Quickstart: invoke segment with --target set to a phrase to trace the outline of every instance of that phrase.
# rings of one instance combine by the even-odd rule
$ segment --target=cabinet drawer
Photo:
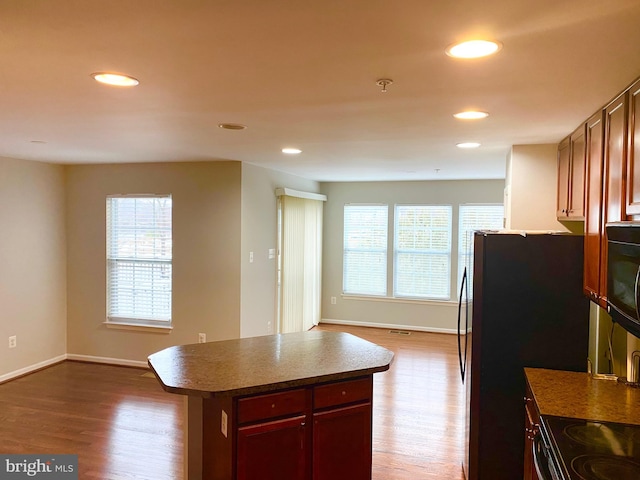
[[[306,396],[305,389],[297,389],[288,391],[256,396],[242,398],[238,400],[237,412],[239,424],[243,424],[256,421],[296,414],[304,413],[306,405]]]
[[[314,409],[318,409],[362,401],[370,401],[372,394],[372,377],[365,378],[334,383],[314,387]]]

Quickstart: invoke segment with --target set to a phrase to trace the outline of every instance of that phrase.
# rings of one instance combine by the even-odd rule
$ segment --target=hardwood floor
[[[456,336],[412,331],[410,335],[391,334],[388,329],[323,325],[319,327],[324,330],[345,331],[380,345],[394,352],[394,360],[388,372],[374,374],[373,427],[373,480],[462,480],[461,462],[464,451],[462,440],[464,421],[464,391],[460,380]]]
[[[107,480],[126,479],[152,480],[163,479],[182,480],[183,446],[183,396],[165,393],[154,379],[140,369],[68,361],[0,385],[0,453],[74,453],[79,455],[79,478]],[[374,374],[373,453],[373,480],[461,480],[463,409],[464,393],[459,378],[456,340],[454,336],[416,332],[406,335],[391,334],[387,329],[323,325],[317,328],[352,333],[394,351],[395,357],[389,372]]]
[[[154,376],[147,376],[148,370],[67,361],[24,377],[0,385],[0,453],[79,454],[79,478],[104,480],[129,479],[182,479],[183,437],[182,428],[183,406],[182,397],[164,393]]]

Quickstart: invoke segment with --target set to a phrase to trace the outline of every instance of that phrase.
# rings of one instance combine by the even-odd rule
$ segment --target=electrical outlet
[[[255,252],[251,251],[249,253],[249,262],[252,263],[253,263],[254,259],[254,253]]]
[[[331,304],[334,305],[335,305],[337,301],[335,296],[333,296],[329,299],[331,300]]]
[[[223,409],[221,412],[221,431],[224,436],[227,437],[228,433],[228,418],[227,414]]]
[[[206,343],[206,333],[199,333],[198,336],[198,343]]]
[[[15,348],[17,345],[17,336],[14,335],[9,337],[9,348]]]
[[[267,326],[267,332],[268,334],[272,334],[273,333],[272,322],[270,321],[268,321]]]

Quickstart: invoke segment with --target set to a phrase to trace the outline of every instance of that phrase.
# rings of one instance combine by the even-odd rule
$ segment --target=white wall
[[[1,380],[60,357],[66,353],[66,258],[64,168],[60,166],[5,158],[0,158],[0,374]],[[8,336],[17,336],[17,348],[8,349]]]
[[[544,144],[542,145],[513,145],[507,160],[507,169],[506,188],[508,193],[505,206],[506,218],[506,228],[518,230],[542,230],[565,231],[581,225],[580,222],[569,222],[562,224],[556,219],[557,191],[557,144]]]
[[[334,321],[369,325],[406,327],[429,331],[454,332],[457,327],[457,263],[458,205],[464,203],[503,203],[504,180],[475,180],[471,181],[377,182],[321,183],[321,191],[328,196],[324,212],[322,321]],[[389,299],[378,300],[342,296],[343,232],[344,205],[348,203],[384,203],[392,206],[396,204],[453,204],[451,302],[423,302]],[[331,296],[336,297],[336,305],[331,304]]]
[[[268,259],[269,249],[276,249],[277,232],[276,203],[275,188],[284,187],[316,193],[320,190],[317,182],[244,163],[242,167],[242,252],[241,267],[242,271],[240,336],[245,337],[264,335],[276,332],[276,259]],[[249,261],[249,252],[253,252],[253,263]]]
[[[196,163],[129,164],[66,166],[67,184],[68,289],[68,352],[73,355],[144,362],[149,354],[171,345],[197,343],[199,332],[206,333],[208,341],[238,338],[240,333],[241,162],[200,162]],[[107,194],[166,193],[173,195],[173,330],[170,334],[110,329],[103,324],[106,314],[106,232],[105,207]]]

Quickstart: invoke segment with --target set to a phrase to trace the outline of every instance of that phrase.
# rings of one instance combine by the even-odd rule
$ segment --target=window
[[[394,270],[394,296],[439,299],[450,299],[451,240],[452,207],[440,205],[433,206],[423,205],[397,205],[395,211]]]
[[[349,294],[376,295],[384,296],[387,292],[387,255],[388,205],[345,205],[344,212],[344,241],[343,292]]]
[[[114,196],[107,198],[107,316],[108,322],[152,326],[169,326],[171,322],[172,302],[172,201],[171,196]]]
[[[503,225],[504,208],[502,204],[494,204],[492,205],[461,205],[459,212],[458,270],[458,286],[461,285],[464,268],[466,265],[469,284],[469,295],[472,296],[473,260],[473,232],[479,230],[494,230],[501,229]]]

